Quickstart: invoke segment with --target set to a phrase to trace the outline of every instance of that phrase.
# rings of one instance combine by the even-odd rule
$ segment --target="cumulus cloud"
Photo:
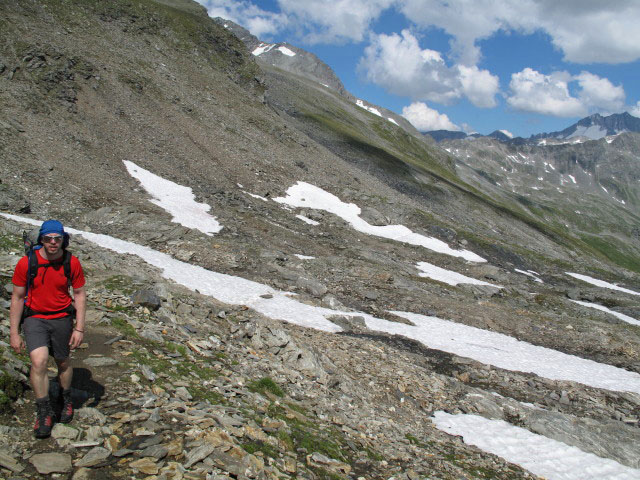
[[[459,65],[448,67],[439,52],[421,48],[415,36],[408,30],[403,30],[400,35],[394,33],[390,35],[383,34],[372,36],[370,45],[365,49],[363,58],[359,61],[359,68],[370,81],[397,95],[408,96],[415,100],[424,100],[448,104],[465,96],[478,107],[492,107],[496,105],[495,97],[499,84],[498,78],[486,70]]]
[[[371,22],[379,17],[381,13],[392,5],[396,0],[336,0],[329,4],[324,0],[278,0],[281,11],[288,16],[306,42],[311,43],[342,43],[346,41],[360,42],[365,38],[370,28]]]
[[[594,108],[611,112],[616,112],[624,109],[625,97],[625,93],[623,87],[613,85],[609,80],[587,72],[584,72],[574,77],[581,89],[579,93],[579,97],[583,104],[588,108]]]
[[[283,29],[289,22],[287,16],[282,14],[264,10],[253,3],[245,0],[198,0],[207,10],[210,17],[221,17],[232,21],[248,29],[251,33],[259,38],[266,35],[274,34]]]
[[[586,114],[586,110],[580,101],[570,95],[568,86],[571,76],[565,72],[557,72],[550,75],[544,75],[530,68],[526,68],[520,72],[512,74],[510,85],[512,95],[507,98],[507,102],[516,109],[562,117],[582,116]]]
[[[623,87],[613,85],[609,80],[587,72],[583,72],[576,76],[572,76],[566,72],[555,72],[549,75],[545,75],[530,68],[526,68],[520,72],[512,74],[510,85],[511,94],[507,99],[508,104],[519,110],[563,117],[583,116],[592,111],[617,112],[624,108],[625,93]],[[569,88],[573,82],[578,95],[572,95]]]
[[[617,63],[630,62],[640,58],[640,31],[637,27],[637,20],[640,16],[640,3],[635,0],[618,0],[613,4],[605,2],[576,0],[520,0],[516,2],[509,0],[476,0],[472,2],[465,0],[399,0],[398,9],[418,27],[426,28],[437,27],[452,35],[452,50],[459,56],[460,62],[466,65],[476,65],[482,55],[477,44],[478,40],[487,39],[500,30],[530,33],[541,31],[547,33],[556,47],[563,52],[565,60],[578,63]]]
[[[632,115],[640,118],[640,101],[639,101],[635,104],[637,105],[631,106],[628,110],[628,112]]]
[[[459,65],[458,67],[459,75],[462,91],[469,99],[473,104],[479,107],[490,108],[496,106],[495,96],[499,88],[499,82],[498,77],[493,75],[488,70],[480,70],[477,66],[470,67]]]
[[[415,102],[410,105],[402,109],[402,116],[408,120],[418,131],[446,130],[460,131],[460,127],[451,122],[447,115],[439,113],[437,110],[432,109],[422,102]]]

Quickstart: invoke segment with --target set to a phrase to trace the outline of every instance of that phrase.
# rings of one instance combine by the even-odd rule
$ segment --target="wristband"
[[[84,333],[84,330],[80,330],[75,328],[72,330],[82,333]]]

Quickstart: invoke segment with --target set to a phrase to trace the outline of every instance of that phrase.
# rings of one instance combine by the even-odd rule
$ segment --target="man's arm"
[[[73,349],[77,348],[82,342],[84,336],[86,307],[86,290],[84,286],[73,290],[74,298],[74,304],[76,311],[76,322],[69,343],[70,347]]]
[[[20,353],[24,347],[24,342],[19,331],[21,319],[24,308],[24,301],[26,294],[26,286],[16,286],[14,283],[12,294],[10,308],[10,342],[11,346],[16,353]]]

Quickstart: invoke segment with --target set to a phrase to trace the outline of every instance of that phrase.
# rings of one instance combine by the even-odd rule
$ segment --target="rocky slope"
[[[640,319],[638,298],[576,281],[563,272],[587,273],[636,291],[640,288],[631,264],[613,262],[572,231],[556,227],[530,207],[467,173],[449,152],[433,147],[416,132],[366,110],[315,81],[256,61],[241,41],[191,1],[90,2],[28,0],[12,6],[1,3],[0,96],[0,211],[40,219],[57,217],[73,228],[110,235],[164,252],[181,261],[293,293],[303,304],[355,311],[404,322],[388,310],[423,313],[507,335],[535,344],[639,373],[639,327],[569,301],[583,299]],[[363,323],[337,318],[345,332],[335,335],[285,323],[240,305],[225,304],[166,280],[162,272],[131,255],[120,255],[74,235],[74,251],[87,267],[91,305],[89,347],[76,353],[81,372],[75,385],[79,413],[76,433],[61,429],[52,440],[34,443],[30,434],[32,393],[18,395],[27,367],[3,345],[4,398],[11,413],[2,416],[3,468],[36,478],[42,453],[58,453],[65,473],[75,477],[242,478],[532,478],[530,473],[434,428],[433,412],[472,413],[506,421],[638,469],[632,446],[638,444],[639,396],[499,368],[367,328]],[[475,264],[418,246],[364,234],[333,213],[315,208],[286,208],[270,199],[283,196],[298,181],[308,182],[362,208],[361,217],[370,226],[403,224],[416,233],[438,238],[456,250],[467,249],[489,260]],[[175,223],[127,171],[123,159],[194,191],[197,200],[209,205],[224,229],[212,236]],[[19,240],[24,224],[2,217],[2,322],[6,334],[9,276],[20,250]],[[507,287],[502,289],[450,284],[420,276],[418,260]],[[536,272],[543,284],[515,270]],[[634,142],[634,136],[621,136],[615,141]],[[632,212],[617,215],[631,222]],[[295,213],[319,224],[304,223]]]

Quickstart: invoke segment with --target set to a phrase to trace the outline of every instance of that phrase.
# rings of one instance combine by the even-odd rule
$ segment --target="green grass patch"
[[[640,273],[640,257],[627,253],[625,247],[621,245],[617,245],[613,239],[608,239],[602,236],[594,236],[582,235],[582,240],[609,260],[614,263],[630,270]]]
[[[265,394],[267,391],[278,397],[284,397],[284,392],[270,377],[264,377],[259,380],[249,383],[248,387],[250,391]]]
[[[123,275],[114,275],[101,282],[102,286],[109,291],[113,292],[117,292],[126,295],[131,295],[135,290],[131,277]]]
[[[284,430],[281,430],[277,432],[277,437],[280,441],[281,443],[285,445],[286,449],[290,451],[293,451],[295,447],[295,444],[293,439],[289,433]]]
[[[135,328],[124,319],[119,317],[111,318],[111,325],[117,329],[127,337],[132,338],[140,338]]]
[[[21,382],[17,380],[5,373],[0,376],[0,414],[10,413],[13,409],[13,402],[23,395],[24,387]]]
[[[173,353],[177,353],[184,357],[187,355],[187,349],[184,345],[180,345],[172,342],[167,341],[166,343],[165,341],[165,347],[168,351]]]
[[[22,240],[16,236],[12,235],[2,234],[0,237],[0,251],[7,252],[23,251],[24,246]],[[16,256],[17,260],[20,257]]]
[[[255,454],[257,452],[261,452],[268,457],[277,458],[279,453],[277,449],[271,445],[263,442],[257,441],[248,441],[241,444],[242,448],[246,451],[251,454]]]
[[[295,423],[290,424],[291,430],[290,436],[296,448],[305,448],[309,453],[316,452],[320,453],[330,458],[337,459],[343,461],[348,461],[342,453],[342,447],[333,439],[327,438],[326,432],[322,432],[316,431],[307,427],[303,427]]]
[[[226,403],[226,400],[223,395],[220,394],[205,387],[197,386],[191,386],[187,388],[187,389],[196,401],[206,401],[213,405],[221,405]]]

